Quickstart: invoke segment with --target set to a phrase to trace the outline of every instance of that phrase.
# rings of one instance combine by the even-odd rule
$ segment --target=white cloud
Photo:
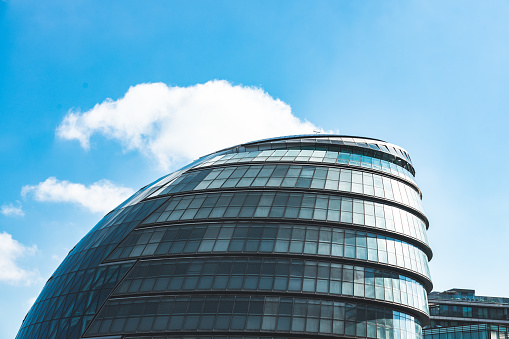
[[[22,196],[32,195],[35,200],[43,202],[66,202],[78,204],[88,209],[92,212],[100,212],[104,213],[109,211],[128,198],[134,191],[130,188],[115,185],[111,182],[107,180],[101,180],[92,184],[88,187],[82,184],[59,180],[54,177],[51,177],[36,185],[29,185],[23,186],[21,192]]]
[[[12,238],[12,235],[5,232],[0,232],[0,282],[4,282],[14,284],[22,283],[29,284],[37,280],[39,276],[36,271],[28,271],[19,267],[16,262],[18,258],[28,255],[34,255],[38,248],[35,245],[30,247],[25,246]]]
[[[226,147],[241,143],[274,136],[311,133],[315,130],[323,131],[309,122],[301,120],[293,115],[290,106],[279,99],[275,99],[261,89],[255,87],[235,86],[226,81],[213,80],[206,83],[187,87],[174,87],[161,83],[140,84],[130,88],[124,97],[115,101],[108,99],[86,112],[69,111],[57,130],[57,135],[63,139],[78,140],[84,149],[89,149],[91,135],[97,133],[120,142],[125,150],[137,150],[148,156],[156,159],[160,166],[166,169],[177,160],[189,160]]]
[[[30,309],[33,305],[37,299],[37,297],[32,297],[28,299],[27,299],[25,303],[25,304],[27,307],[27,309]]]
[[[22,209],[21,203],[17,200],[17,206],[11,203],[0,206],[0,213],[6,216],[24,216],[24,212]]]

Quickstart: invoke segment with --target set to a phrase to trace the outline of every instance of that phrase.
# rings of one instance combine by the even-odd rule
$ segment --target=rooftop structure
[[[429,304],[431,319],[429,326],[424,331],[424,335],[426,339],[459,338],[509,338],[509,298],[481,296],[475,295],[475,290],[463,289],[454,288],[443,292],[433,292],[429,294]]]

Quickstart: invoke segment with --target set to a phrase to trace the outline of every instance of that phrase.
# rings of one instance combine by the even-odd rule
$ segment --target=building
[[[262,140],[228,148],[201,158],[180,170],[166,176],[143,188],[103,218],[72,250],[49,280],[23,322],[17,338],[230,338],[411,338],[422,338],[422,327],[429,322],[427,294],[432,288],[428,267],[432,255],[426,236],[428,222],[421,205],[421,193],[413,178],[415,173],[409,154],[400,147],[375,139],[330,135],[303,135]]]
[[[475,290],[461,289],[452,289],[444,292],[433,292],[429,294],[429,306],[431,318],[430,324],[424,330],[424,337],[427,339],[433,339],[466,338],[470,339],[499,338],[509,338],[509,298],[479,296],[475,295]]]

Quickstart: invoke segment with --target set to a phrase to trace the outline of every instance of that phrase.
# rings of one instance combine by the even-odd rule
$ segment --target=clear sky
[[[0,317],[0,338],[13,338],[30,306],[62,259],[101,217],[132,192],[197,157],[219,148],[257,138],[321,130],[378,138],[403,146],[412,155],[430,224],[429,239],[435,255],[430,264],[435,289],[472,288],[482,295],[509,296],[507,261],[509,230],[507,213],[509,188],[507,138],[509,125],[509,1],[470,0],[432,1],[292,1],[44,1],[0,0]]]

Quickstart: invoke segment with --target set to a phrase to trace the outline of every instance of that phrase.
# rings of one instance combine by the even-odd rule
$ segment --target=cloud
[[[16,262],[18,258],[28,255],[32,255],[36,253],[37,249],[36,245],[29,247],[25,246],[12,238],[12,235],[5,232],[0,232],[0,282],[4,282],[14,284],[24,283],[25,284],[30,284],[39,278],[39,274],[35,271],[27,271],[19,267]]]
[[[36,185],[27,185],[22,187],[21,193],[23,197],[30,195],[37,201],[46,202],[65,202],[78,204],[94,213],[103,213],[108,212],[132,195],[135,192],[130,188],[115,185],[111,182],[107,180],[101,180],[92,184],[88,187],[82,184],[59,180],[54,177],[51,177]]]
[[[11,203],[0,206],[0,213],[6,216],[24,216],[24,212],[22,209],[21,203],[17,200],[17,206]]]
[[[124,97],[115,101],[108,99],[88,111],[84,112],[70,110],[61,123],[56,132],[58,137],[69,140],[78,140],[84,149],[90,149],[90,137],[95,133],[100,134],[120,142],[125,150],[137,150],[150,157],[155,159],[162,168],[166,169],[176,161],[189,160],[226,147],[241,143],[274,136],[311,133],[315,130],[324,131],[307,121],[302,121],[292,114],[291,107],[282,101],[272,97],[261,88],[233,85],[226,81],[213,80],[206,83],[187,87],[168,86],[163,83],[154,83],[140,84],[129,88]]]
[[[27,299],[25,303],[25,304],[27,307],[27,309],[30,309],[33,305],[37,299],[37,297],[32,297],[28,299]]]

